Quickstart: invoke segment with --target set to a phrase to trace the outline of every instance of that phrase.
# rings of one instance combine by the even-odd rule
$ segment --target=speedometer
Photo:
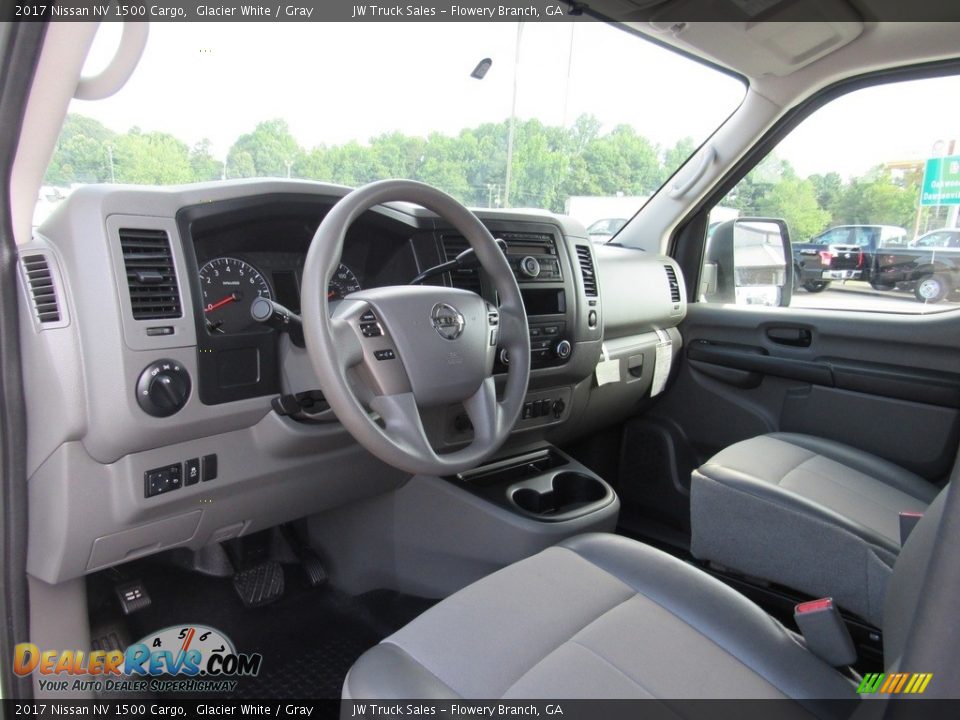
[[[342,299],[351,293],[359,291],[362,289],[356,274],[348,267],[341,263],[331,278],[328,288],[328,300],[338,300]]]
[[[214,334],[241,332],[259,324],[251,317],[250,308],[254,300],[259,297],[272,298],[271,290],[266,280],[258,270],[245,261],[229,257],[220,257],[209,261],[203,265],[199,271],[207,329]]]

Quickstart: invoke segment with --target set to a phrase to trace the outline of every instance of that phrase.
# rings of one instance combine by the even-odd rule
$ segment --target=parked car
[[[827,230],[815,236],[805,243],[793,243],[796,285],[810,292],[820,292],[827,288],[832,280],[863,280],[873,283],[871,276],[875,264],[873,259],[878,248],[907,246],[907,232],[903,227],[884,225],[841,225]]]
[[[587,229],[588,234],[594,243],[605,243],[617,233],[627,223],[627,219],[623,218],[606,218],[595,221]]]
[[[960,228],[945,228],[926,233],[904,248],[882,248],[876,255],[871,274],[874,286],[880,289],[891,289],[898,287],[912,291],[919,302],[935,303],[945,299],[960,287]]]

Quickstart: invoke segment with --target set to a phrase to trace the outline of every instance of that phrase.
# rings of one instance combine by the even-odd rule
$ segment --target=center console
[[[559,523],[591,515],[613,504],[616,498],[614,491],[605,481],[581,464],[552,446],[521,454],[461,473],[449,479],[468,491],[519,514],[541,522]]]

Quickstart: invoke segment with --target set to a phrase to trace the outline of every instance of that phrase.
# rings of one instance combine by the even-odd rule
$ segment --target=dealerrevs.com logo
[[[231,692],[236,688],[238,677],[255,677],[260,671],[263,657],[258,653],[238,653],[230,639],[216,629],[201,625],[169,627],[147,636],[123,650],[94,651],[68,650],[42,650],[32,642],[15,645],[13,670],[18,675],[40,674],[39,687],[45,691],[72,691],[81,690],[105,692],[151,691],[156,692]],[[63,676],[77,676],[68,679]]]

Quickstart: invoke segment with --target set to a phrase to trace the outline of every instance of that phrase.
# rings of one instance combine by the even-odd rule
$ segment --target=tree
[[[65,120],[52,158],[44,179],[45,184],[66,187],[74,183],[91,183],[106,182],[111,179],[109,149],[115,141],[116,134],[94,119],[70,112]]]
[[[844,189],[836,204],[834,220],[835,224],[888,224],[909,228],[913,226],[919,195],[918,187],[912,184],[902,185],[895,182],[883,168],[875,168],[865,177],[852,179]]]
[[[241,151],[235,152],[231,151],[228,156],[225,175],[228,179],[257,177],[257,173],[253,157],[249,151]]]
[[[286,177],[292,173],[292,168],[301,158],[303,151],[290,132],[286,121],[279,118],[259,123],[252,132],[239,137],[229,151],[227,160],[228,168],[234,166],[237,177],[259,176],[264,177]],[[239,156],[244,153],[248,154],[253,167],[253,175],[248,175],[247,159],[239,160]]]
[[[189,158],[194,181],[201,182],[221,179],[223,172],[223,164],[213,157],[211,150],[212,143],[209,139],[205,138],[196,143],[190,153]]]
[[[805,241],[825,228],[830,223],[830,214],[818,204],[814,186],[810,181],[790,177],[774,185],[759,202],[756,214],[760,216],[782,218],[786,220],[792,241],[800,242]]]
[[[808,178],[812,184],[817,198],[818,204],[824,209],[833,214],[842,195],[843,191],[843,183],[839,174],[835,172],[831,172],[824,175],[816,174],[812,175]]]
[[[187,183],[193,181],[193,173],[190,163],[188,145],[169,134],[156,132],[143,133],[137,128],[132,128],[128,133],[117,138],[114,157],[116,180],[122,183],[158,185]]]

